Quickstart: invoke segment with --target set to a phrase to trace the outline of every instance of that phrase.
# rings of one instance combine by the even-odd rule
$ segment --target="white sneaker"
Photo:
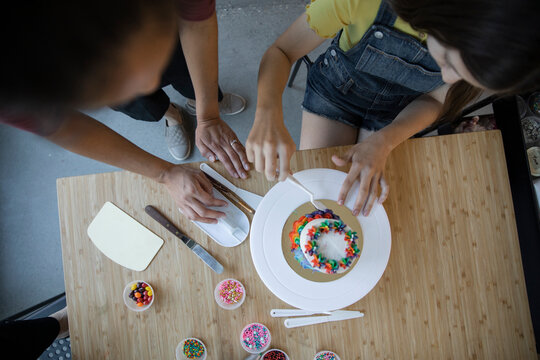
[[[220,115],[233,115],[237,114],[241,112],[245,109],[246,105],[246,100],[241,96],[237,94],[229,93],[224,93],[222,101],[219,102]],[[188,113],[192,115],[196,115],[196,100],[188,99],[185,106]]]
[[[165,118],[165,139],[169,152],[174,159],[181,161],[186,159],[190,156],[191,150],[191,142],[184,125],[184,120],[182,116],[181,111],[176,105],[172,104],[171,105],[174,110],[172,111],[172,116],[168,114]],[[175,125],[169,125],[169,120],[166,118],[170,116],[171,121]]]
[[[69,336],[68,310],[67,306],[55,313],[48,316],[57,320],[60,326],[59,335],[55,338],[57,339],[61,339],[65,338]]]

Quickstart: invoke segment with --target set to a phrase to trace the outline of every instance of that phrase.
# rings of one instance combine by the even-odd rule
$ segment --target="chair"
[[[313,63],[307,55],[306,55],[301,58],[297,60],[291,73],[289,80],[287,84],[287,87],[292,87],[294,81],[298,71],[303,61],[304,62],[309,70],[310,67]]]

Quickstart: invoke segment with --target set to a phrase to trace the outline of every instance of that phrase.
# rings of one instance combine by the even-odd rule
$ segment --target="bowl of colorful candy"
[[[258,323],[252,323],[246,326],[245,326],[240,335],[240,341],[243,349],[249,353],[253,354],[257,354],[261,353],[265,351],[269,348],[271,340],[271,336],[270,332],[266,326],[262,324]]]
[[[190,359],[205,360],[207,356],[207,351],[205,346],[203,342],[196,338],[186,338],[179,343],[176,349],[176,360],[186,360]]]
[[[262,356],[261,360],[289,360],[289,358],[287,354],[283,351],[278,349],[271,349],[266,352]]]
[[[232,310],[238,308],[244,302],[245,296],[245,289],[241,282],[237,280],[233,279],[226,279],[217,284],[214,294],[216,303],[221,307],[228,310]]]
[[[318,352],[315,356],[314,359],[315,360],[340,360],[339,356],[335,353],[331,351],[326,350]]]
[[[124,289],[123,296],[124,301],[126,305],[129,309],[133,311],[140,312],[147,310],[153,304],[155,296],[154,294],[154,290],[148,282],[139,280],[129,282]]]

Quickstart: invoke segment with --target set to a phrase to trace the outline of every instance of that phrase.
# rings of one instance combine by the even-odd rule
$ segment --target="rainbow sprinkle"
[[[326,220],[317,226],[313,226],[307,230],[308,240],[304,248],[305,252],[312,256],[311,265],[315,268],[323,269],[326,273],[331,274],[336,273],[340,267],[346,269],[352,262],[355,258],[359,256],[360,250],[357,245],[356,241],[358,238],[357,233],[351,230],[344,232],[345,224],[340,220]],[[344,240],[348,245],[345,251],[346,256],[341,259],[328,259],[318,252],[318,248],[317,239],[323,234],[332,231],[340,234],[344,233]]]
[[[301,217],[293,223],[293,230],[289,234],[289,238],[291,242],[291,252],[300,247],[300,234],[304,228],[307,223],[315,219],[323,218],[340,220],[339,216],[335,215],[332,210],[328,209],[324,211],[320,210],[315,211],[311,213]]]
[[[244,290],[242,286],[238,281],[232,280],[226,280],[221,283],[218,289],[219,291],[219,297],[222,302],[229,305],[234,304],[240,301],[244,295]]]
[[[269,344],[270,340],[270,335],[269,331],[266,326],[258,323],[254,323],[249,325],[243,330],[241,338],[242,338],[242,344],[245,349],[251,351],[262,351]]]
[[[336,354],[332,352],[328,351],[326,351],[316,355],[318,356],[314,359],[317,360],[337,360],[338,358]]]
[[[201,358],[204,354],[205,350],[204,346],[201,342],[194,339],[188,339],[184,342],[183,351],[184,355],[189,359],[197,359]]]

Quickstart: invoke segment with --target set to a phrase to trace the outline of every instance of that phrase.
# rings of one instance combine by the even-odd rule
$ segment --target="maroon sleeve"
[[[65,116],[63,113],[44,113],[40,115],[31,113],[13,112],[0,111],[0,122],[20,129],[34,133],[41,136],[48,136],[55,132],[60,126],[64,120]]]
[[[202,21],[207,19],[211,17],[215,11],[215,0],[177,0],[179,16],[183,19],[189,21]]]

